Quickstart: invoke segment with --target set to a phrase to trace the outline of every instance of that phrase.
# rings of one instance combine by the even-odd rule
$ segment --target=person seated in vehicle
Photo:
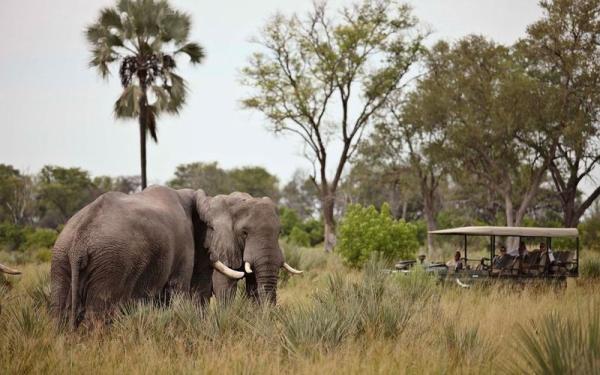
[[[453,259],[447,262],[446,264],[449,269],[454,269],[455,271],[459,271],[464,269],[464,264],[462,259],[461,258],[461,253],[460,251],[456,251]]]
[[[511,251],[509,254],[516,257],[523,259],[527,258],[528,254],[527,248],[524,242],[522,241],[520,241],[518,249]]]
[[[551,250],[546,248],[546,244],[542,241],[540,244],[540,271],[547,272],[551,271],[552,267],[555,262],[555,258]]]
[[[503,245],[501,246],[500,247],[500,254],[496,255],[493,259],[492,261],[493,267],[498,268],[503,261],[503,259],[505,259],[507,255],[507,250],[505,246]]]

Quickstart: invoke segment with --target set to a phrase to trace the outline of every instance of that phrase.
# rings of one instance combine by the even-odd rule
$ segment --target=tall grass
[[[464,289],[439,286],[426,272],[418,268],[411,275],[382,273],[383,264],[373,258],[362,271],[346,269],[335,255],[312,249],[296,248],[297,256],[293,265],[307,270],[303,276],[293,278],[280,286],[278,306],[258,306],[239,295],[227,302],[213,301],[205,308],[186,295],[176,295],[168,307],[136,302],[125,305],[108,326],[72,333],[55,325],[48,312],[48,265],[25,265],[22,276],[0,286],[0,374],[55,373],[196,373],[222,374],[231,373],[264,374],[287,373],[311,374],[318,373],[479,373],[483,372],[570,373],[591,373],[598,367],[600,332],[600,298],[595,297],[595,287],[574,284],[559,294],[550,288],[533,291],[494,287]],[[578,310],[591,311],[580,315]]]
[[[573,316],[566,316],[553,312],[544,315],[537,321],[533,321],[527,325],[519,325],[518,340],[520,347],[518,352],[522,359],[522,365],[515,367],[516,372],[522,372],[541,374],[597,374],[600,370],[600,309],[592,304],[586,314],[577,314]]]

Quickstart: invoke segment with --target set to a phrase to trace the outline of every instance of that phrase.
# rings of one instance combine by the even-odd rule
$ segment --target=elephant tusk
[[[251,274],[253,272],[251,268],[251,266],[249,262],[245,262],[244,267],[245,271],[247,274]]]
[[[21,272],[17,270],[10,268],[2,264],[0,264],[0,271],[5,273],[13,275],[17,275],[21,274]]]
[[[240,279],[244,277],[244,272],[236,271],[228,267],[220,261],[217,261],[213,263],[213,267],[224,275],[232,279]]]
[[[288,264],[285,262],[284,261],[283,268],[292,274],[298,275],[303,273],[303,271],[297,270],[293,268]]]

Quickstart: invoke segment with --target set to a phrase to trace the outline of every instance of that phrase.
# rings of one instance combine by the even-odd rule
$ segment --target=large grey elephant
[[[54,315],[63,321],[69,321],[73,329],[85,318],[105,318],[118,303],[132,299],[167,299],[172,292],[193,293],[202,301],[207,300],[213,291],[218,295],[227,294],[235,284],[228,281],[237,280],[249,274],[247,288],[249,295],[258,297],[261,291],[266,291],[269,301],[275,301],[278,269],[283,266],[291,272],[299,273],[285,264],[278,244],[279,222],[275,206],[268,198],[256,199],[242,193],[236,193],[226,196],[209,197],[201,190],[195,191],[188,189],[177,190],[153,185],[140,193],[130,195],[114,192],[106,193],[82,209],[68,221],[56,242],[53,251],[51,269],[51,304]],[[223,276],[214,276],[215,284],[213,289],[213,268]],[[242,271],[242,260],[247,262],[246,273]]]
[[[223,260],[228,266],[237,269],[243,268],[246,274],[246,289],[247,295],[259,301],[276,302],[277,283],[279,271],[282,267],[292,274],[299,274],[303,272],[294,269],[286,263],[278,241],[280,230],[280,223],[276,206],[270,198],[254,198],[248,194],[236,192],[228,195],[220,195],[213,197],[206,197],[198,203],[198,212],[201,220],[207,224],[208,228],[206,245],[210,252],[211,260]],[[219,297],[224,296],[229,297],[235,292],[238,280],[234,278],[229,278],[214,272],[212,280],[214,294]]]
[[[140,193],[130,195],[114,192],[104,194],[74,215],[67,223],[54,245],[51,266],[51,301],[53,313],[61,320],[69,322],[74,329],[85,316],[103,318],[120,302],[131,299],[166,298],[174,291],[186,293],[191,289],[202,298],[210,298],[213,267],[228,277],[241,278],[245,273],[233,270],[220,261],[217,254],[211,254],[203,246],[206,234],[206,225],[199,220],[197,206],[206,200],[204,192],[187,189],[177,190],[159,186],[152,186]]]

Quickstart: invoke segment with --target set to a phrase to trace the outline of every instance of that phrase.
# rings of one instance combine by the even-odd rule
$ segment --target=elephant
[[[191,291],[205,300],[211,296],[211,281],[213,268],[231,278],[242,278],[244,273],[230,268],[218,258],[224,254],[211,254],[204,246],[207,228],[199,218],[197,206],[208,199],[202,190],[195,191],[188,189],[175,190],[167,187],[152,186],[139,193],[129,195],[116,192],[105,193],[74,215],[66,224],[54,245],[51,262],[51,307],[53,314],[62,322],[68,322],[73,330],[86,318],[106,319],[119,303],[133,299],[158,299],[165,302],[173,292],[187,293]]]
[[[269,197],[255,198],[245,193],[235,192],[228,195],[218,195],[214,197],[205,197],[199,200],[198,211],[200,219],[207,224],[206,246],[209,250],[211,260],[222,260],[230,267],[236,269],[243,269],[246,277],[246,292],[249,297],[260,302],[276,303],[278,274],[281,267],[293,274],[303,273],[291,267],[284,260],[284,256],[278,241],[280,230],[280,224],[276,205]],[[213,273],[212,280],[213,294],[218,297],[231,297],[236,289],[238,279],[226,277],[219,273]]]
[[[68,221],[54,245],[51,263],[51,307],[53,315],[63,322],[68,322],[73,330],[84,320],[106,319],[118,304],[130,300],[157,300],[167,302],[172,292],[193,293],[203,304],[214,294],[219,297],[231,294],[236,281],[246,276],[247,294],[258,300],[264,294],[271,303],[276,301],[277,276],[280,266],[293,273],[301,273],[285,263],[278,243],[279,221],[275,204],[268,198],[253,198],[244,192],[210,197],[201,190],[182,189],[177,190],[161,186],[152,186],[139,193],[129,195],[117,192],[105,193],[77,213]]]

